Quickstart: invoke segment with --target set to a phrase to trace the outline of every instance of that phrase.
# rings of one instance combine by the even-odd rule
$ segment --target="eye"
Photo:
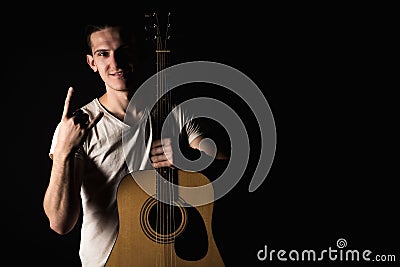
[[[104,50],[101,50],[96,53],[98,55],[96,56],[104,57],[109,56],[109,52]]]

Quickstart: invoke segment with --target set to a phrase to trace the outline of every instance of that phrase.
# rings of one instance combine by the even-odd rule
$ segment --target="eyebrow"
[[[122,44],[121,46],[117,48],[117,50],[122,49],[130,48],[132,46],[128,44]],[[98,52],[107,52],[111,50],[112,49],[98,49],[94,51],[93,54],[97,53]]]
[[[95,54],[99,52],[106,52],[110,50],[107,49],[98,49],[94,51],[93,50],[93,54]]]

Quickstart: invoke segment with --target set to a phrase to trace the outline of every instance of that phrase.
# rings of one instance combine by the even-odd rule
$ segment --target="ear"
[[[87,62],[91,69],[95,72],[97,72],[97,67],[94,61],[94,59],[92,55],[86,55]]]

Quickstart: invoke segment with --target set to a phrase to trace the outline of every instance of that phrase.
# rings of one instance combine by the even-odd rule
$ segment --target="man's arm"
[[[50,228],[59,234],[66,234],[73,229],[80,215],[80,190],[81,180],[80,175],[77,170],[82,168],[75,168],[80,160],[71,155],[65,155],[62,153],[54,153],[50,179],[49,184],[45,193],[43,204],[44,210],[50,222]]]
[[[199,151],[197,157],[200,157],[201,153],[206,153],[201,156],[208,156],[214,158],[211,163],[204,170],[198,171],[206,176],[212,181],[218,178],[223,172],[227,166],[229,159],[229,155],[217,147],[211,144],[210,139],[199,136],[190,143],[190,147],[194,149]]]
[[[88,132],[93,128],[102,117],[104,113],[99,113],[93,120],[89,122],[88,117],[78,118],[80,112],[70,115],[69,108],[71,97],[73,93],[73,89],[69,88],[65,102],[62,117],[57,129],[56,136],[57,140],[54,152],[51,156],[53,162],[50,176],[50,180],[44,196],[43,205],[45,213],[49,220],[51,229],[60,234],[65,234],[71,231],[75,225],[80,215],[80,190],[82,178],[82,172],[83,168],[81,159],[75,157],[75,153],[82,145],[87,136]]]

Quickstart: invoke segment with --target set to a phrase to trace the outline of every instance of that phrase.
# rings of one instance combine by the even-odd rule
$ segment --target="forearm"
[[[206,153],[206,152],[196,149],[194,149],[195,153],[193,153],[197,156],[191,156],[195,159],[197,159],[201,157],[204,157],[206,161],[210,161],[210,163],[204,168],[200,170],[198,171],[203,174],[209,178],[211,182],[219,178],[225,170],[229,162],[229,157],[223,156],[214,158]]]
[[[190,160],[197,160],[201,157],[203,157],[205,161],[210,162],[206,167],[199,171],[201,173],[205,175],[212,181],[218,178],[225,170],[229,162],[229,158],[230,158],[228,154],[224,153],[215,146],[214,146],[206,139],[208,138],[199,137],[191,142],[189,149],[185,151],[186,157]]]
[[[80,208],[80,197],[79,193],[80,187],[80,183],[77,178],[76,173],[74,173],[74,156],[64,156],[54,154],[53,162],[49,184],[45,194],[43,204],[45,212],[49,220],[51,229],[60,234],[65,234],[71,231],[79,218]]]

